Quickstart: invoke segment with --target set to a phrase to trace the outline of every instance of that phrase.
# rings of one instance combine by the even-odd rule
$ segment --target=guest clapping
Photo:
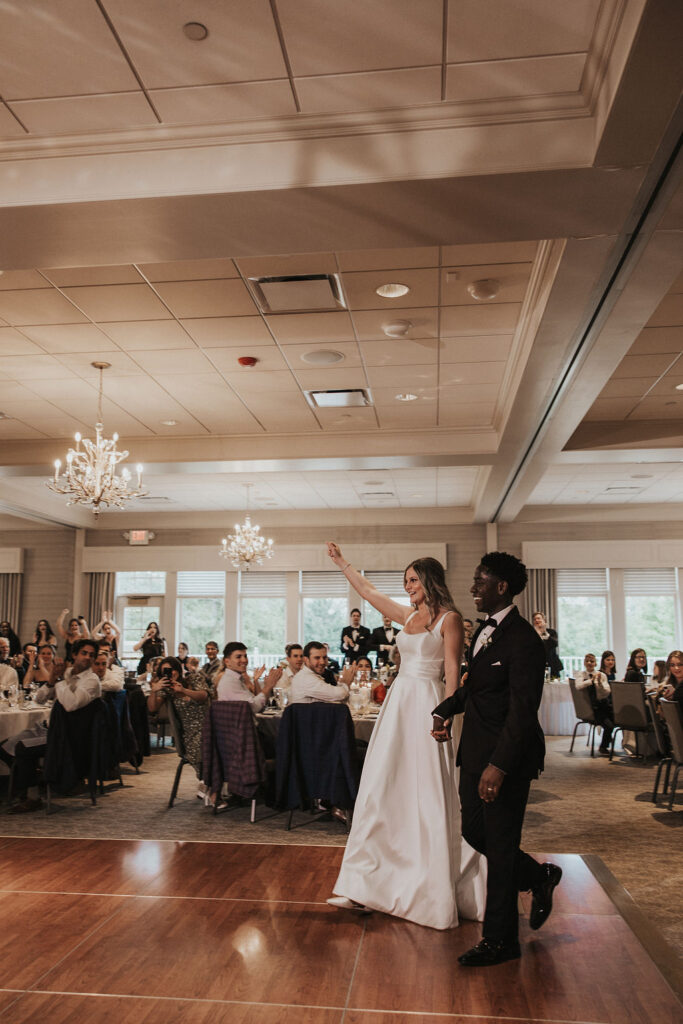
[[[596,656],[589,652],[584,659],[585,670],[576,674],[575,685],[577,689],[589,688],[591,701],[596,721],[602,728],[602,739],[600,744],[599,753],[604,756],[609,756],[609,748],[614,727],[611,691],[605,673],[596,670]]]
[[[230,642],[224,647],[223,670],[216,675],[215,682],[218,701],[246,701],[250,703],[253,712],[261,711],[274,688],[279,682],[282,676],[282,668],[271,669],[266,676],[263,685],[259,687],[259,681],[264,669],[257,670],[252,681],[247,674],[248,659],[247,646],[240,642]]]
[[[532,618],[532,623],[536,631],[543,642],[546,653],[546,664],[550,671],[551,678],[559,678],[564,667],[558,653],[558,635],[556,631],[547,625],[545,614],[540,611],[534,611]]]
[[[371,637],[369,629],[361,624],[361,613],[359,608],[353,608],[350,614],[350,624],[344,627],[342,631],[340,649],[344,658],[352,662],[367,654],[371,644]]]

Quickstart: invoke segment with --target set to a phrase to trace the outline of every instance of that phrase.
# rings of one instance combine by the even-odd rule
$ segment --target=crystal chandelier
[[[94,442],[86,438],[82,439],[80,433],[75,434],[76,448],[68,450],[64,472],[60,477],[61,460],[55,460],[54,480],[47,482],[47,486],[57,493],[69,495],[68,505],[83,504],[91,507],[95,515],[100,514],[100,506],[125,508],[127,501],[148,494],[142,487],[142,465],[137,466],[137,483],[134,489],[129,488],[130,472],[125,466],[117,476],[116,466],[128,457],[129,451],[119,452],[116,447],[119,435],[115,432],[110,440],[103,437],[102,408],[103,385],[102,374],[112,364],[105,362],[92,362],[92,366],[99,370],[98,418],[95,427],[96,437]]]
[[[271,558],[274,553],[272,538],[267,540],[260,535],[260,525],[252,525],[249,513],[249,493],[251,484],[247,484],[247,512],[243,525],[235,524],[235,532],[222,539],[222,546],[219,550],[219,555],[229,560],[234,567],[247,572],[252,565],[261,565],[265,559]]]

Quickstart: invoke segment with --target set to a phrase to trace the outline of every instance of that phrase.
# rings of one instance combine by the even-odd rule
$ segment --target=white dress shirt
[[[574,682],[577,689],[581,689],[590,687],[591,683],[595,684],[596,695],[597,699],[601,700],[608,699],[612,693],[605,673],[596,670],[592,673],[583,670],[576,674]]]
[[[252,694],[243,681],[242,676],[233,670],[226,668],[221,675],[214,678],[214,686],[217,681],[217,701],[245,701],[249,702],[254,712],[261,711],[267,702],[265,693]]]
[[[292,678],[290,689],[289,703],[336,702],[342,702],[348,698],[349,690],[347,686],[341,683],[335,686],[326,683],[323,678],[305,665]]]
[[[46,684],[40,687],[33,699],[38,703],[44,703],[49,699],[56,698],[67,711],[73,711],[85,706],[95,699],[101,696],[101,684],[99,679],[92,669],[87,669],[78,674],[73,674],[73,668],[69,667],[66,671],[64,679],[58,682],[54,688],[50,687]]]
[[[124,682],[123,671],[120,666],[113,666],[107,669],[101,682],[101,688],[103,692],[118,692],[124,689]],[[120,674],[115,671],[120,668]]]
[[[495,627],[491,625],[483,627],[477,638],[472,656],[476,655],[489,637],[493,634]],[[497,625],[499,625],[505,617],[512,609],[515,605],[511,604],[487,618],[495,619]]]
[[[0,665],[0,689],[7,689],[13,686],[18,686],[19,681],[18,674],[9,662],[2,662]]]

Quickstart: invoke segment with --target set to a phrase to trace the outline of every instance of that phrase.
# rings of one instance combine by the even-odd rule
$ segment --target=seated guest
[[[606,675],[600,671],[596,671],[596,656],[590,653],[584,657],[584,671],[578,672],[575,678],[575,685],[577,689],[589,688],[591,701],[597,723],[602,727],[602,739],[600,744],[599,753],[603,756],[609,756],[609,749],[614,726],[611,693]]]
[[[683,706],[683,651],[675,650],[669,654],[666,664],[668,672],[668,677],[660,687],[659,696],[663,697],[668,700],[674,700]]]
[[[22,646],[19,638],[12,628],[10,623],[7,619],[0,621],[0,637],[5,638],[9,641],[10,647],[10,657],[14,657],[20,654],[22,650]]]
[[[372,663],[369,658],[365,657],[357,659],[354,665],[356,672],[356,677],[357,681],[359,678],[363,681],[371,681],[374,670]]]
[[[109,692],[117,693],[123,690],[123,676],[119,676],[112,671],[110,667],[111,651],[107,649],[102,645],[93,664],[93,670],[98,677],[100,681],[102,693]]]
[[[647,658],[645,650],[641,648],[637,648],[632,651],[624,678],[625,682],[645,682],[647,671]]]
[[[297,643],[288,643],[285,648],[287,664],[283,671],[281,684],[288,687],[291,683],[292,677],[300,670],[303,665],[303,646]]]
[[[219,656],[219,651],[218,644],[214,641],[208,641],[205,646],[205,652],[207,660],[201,670],[207,679],[213,682],[217,672],[221,670],[222,666]]]
[[[187,671],[188,667],[187,663],[189,655],[189,649],[187,644],[183,642],[178,642],[177,659],[180,663],[184,673]]]
[[[123,666],[119,662],[115,652],[106,641],[101,641],[99,649],[100,653],[106,653],[108,661],[107,667],[110,674],[109,678],[116,682],[118,689],[123,689],[125,682],[125,674]]]
[[[186,665],[186,672],[196,672],[200,671],[200,659],[196,656],[191,656],[187,658]]]
[[[340,649],[344,658],[352,662],[367,654],[371,644],[370,632],[366,627],[361,625],[361,613],[359,608],[353,608],[350,614],[350,624],[344,627],[342,631]]]
[[[248,701],[253,712],[262,711],[274,688],[280,681],[283,669],[275,667],[269,671],[259,691],[257,677],[251,682],[247,674],[248,658],[247,647],[240,642],[230,642],[224,647],[223,670],[216,676],[215,683],[218,701]]]
[[[171,702],[180,726],[187,760],[191,763],[198,777],[200,776],[201,749],[201,731],[210,700],[215,694],[211,683],[202,672],[191,672],[183,676],[182,667],[175,657],[166,656],[159,659],[150,685],[150,691],[147,702],[149,711],[157,714],[167,701]],[[198,795],[203,796],[204,792],[202,787]]]
[[[24,687],[24,679],[30,663],[34,663],[37,656],[37,645],[31,642],[24,645],[21,653],[14,658],[14,667],[19,678],[19,684],[26,689],[29,687]]]
[[[602,653],[599,671],[606,675],[609,684],[615,681],[617,676],[616,669],[616,658],[613,651],[606,650]]]
[[[65,620],[69,610],[70,609],[66,608],[61,611],[57,621],[57,630],[59,635],[64,639],[65,645],[65,662],[70,663],[73,659],[73,649],[74,645],[77,641],[90,635],[85,618],[81,616],[71,618],[66,629],[64,625]]]
[[[18,687],[19,679],[17,672],[10,657],[10,643],[8,638],[4,637],[0,637],[0,691],[7,690],[11,687]]]
[[[99,679],[93,670],[93,665],[98,653],[98,643],[88,638],[83,637],[73,642],[71,650],[73,660],[71,667],[66,667],[63,661],[55,659],[50,678],[47,682],[43,683],[35,695],[35,702],[43,704],[50,700],[56,700],[69,712],[85,706],[95,699],[101,696],[101,687]]]
[[[658,694],[661,689],[668,685],[669,672],[667,668],[667,660],[659,659],[654,661],[652,675],[650,680],[646,685],[646,693]]]
[[[387,616],[383,616],[383,625],[376,628],[372,631],[370,649],[377,651],[377,665],[380,666],[389,663],[391,650],[396,643],[396,637],[400,630],[393,627],[391,618]]]
[[[304,665],[298,673],[293,677],[290,689],[290,703],[339,702],[347,700],[349,693],[349,684],[356,668],[350,667],[344,670],[341,681],[334,687],[324,681],[324,674],[326,655],[324,645],[313,640],[304,646]]]
[[[38,686],[48,681],[51,677],[54,661],[54,649],[52,645],[45,643],[38,645],[37,656],[33,659],[29,656],[23,681],[24,689],[30,689],[32,684]]]
[[[328,669],[335,674],[341,672],[341,667],[339,662],[335,659],[331,657],[329,652],[330,646],[328,642],[323,642],[326,654],[326,664]]]
[[[118,661],[118,643],[122,633],[113,620],[113,612],[104,611],[103,618],[93,629],[91,635],[93,639],[100,640],[107,642],[113,652],[115,661]]]
[[[40,619],[37,624],[33,636],[33,641],[39,646],[42,644],[48,644],[56,649],[57,643],[57,639],[48,620],[44,619]]]
[[[543,643],[546,653],[546,664],[550,671],[551,678],[559,678],[564,667],[558,653],[558,636],[556,631],[547,625],[545,614],[540,611],[534,611],[532,618],[532,623],[536,631]]]

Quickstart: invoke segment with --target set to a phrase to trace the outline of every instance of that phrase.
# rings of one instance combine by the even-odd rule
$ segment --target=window
[[[255,573],[239,572],[240,616],[240,639],[249,649],[249,658],[252,666],[265,664],[269,667],[279,662],[284,656],[284,649],[286,641],[286,598],[287,576],[285,572],[259,572]]]
[[[132,595],[141,595],[164,594],[166,586],[166,572],[147,571],[135,571],[133,572],[116,572],[115,596]]]
[[[567,675],[573,675],[582,668],[585,654],[592,651],[599,660],[601,654],[608,646],[607,612],[608,606],[608,569],[575,570],[557,569],[558,620],[559,650]]]
[[[221,650],[225,642],[225,572],[177,572],[176,639],[187,644],[191,655],[203,656],[205,644],[210,640],[216,641]]]
[[[383,594],[395,601],[408,606],[409,602],[403,584],[405,574],[401,571],[391,571],[387,572],[368,572],[364,573],[367,580],[371,583]],[[382,625],[382,615],[366,601],[362,602],[363,624],[372,630]]]
[[[649,667],[657,659],[666,659],[670,651],[676,647],[676,617],[677,571],[672,568],[653,569],[624,569],[624,587],[626,606],[626,635],[629,652],[639,646],[647,651]]]
[[[134,651],[133,646],[140,641],[151,621],[161,622],[161,606],[152,601],[148,602],[144,601],[138,604],[125,605],[120,623],[122,631],[122,642],[119,646],[119,657],[123,659],[133,659],[131,667],[135,666],[142,655],[142,651]]]
[[[302,602],[303,643],[313,640],[329,643],[331,657],[338,660],[340,656],[340,644],[341,632],[349,620],[349,609],[348,602],[349,588],[346,578],[340,572],[309,572],[303,571],[301,575],[300,590]]]

